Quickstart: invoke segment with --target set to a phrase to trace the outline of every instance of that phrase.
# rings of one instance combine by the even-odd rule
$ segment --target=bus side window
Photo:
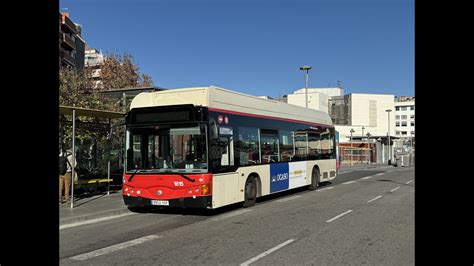
[[[280,142],[279,140],[280,148],[280,157],[282,162],[287,162],[291,161],[294,155],[294,149],[293,132],[291,131],[284,130],[280,130]]]
[[[259,147],[258,134],[258,128],[240,127],[238,129],[238,138],[236,150],[238,151],[239,165],[242,166],[258,164],[260,163]]]
[[[295,132],[294,136],[295,148],[295,157],[297,157],[297,160],[305,160],[309,153],[309,146],[307,132],[301,131],[298,132]]]
[[[278,162],[280,161],[279,144],[279,140],[278,135],[276,130],[269,130],[261,129],[261,135],[260,139],[261,141],[261,145],[262,163],[269,163]]]

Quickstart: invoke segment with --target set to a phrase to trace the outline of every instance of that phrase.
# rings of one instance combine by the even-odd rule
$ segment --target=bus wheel
[[[310,187],[309,185],[309,190],[311,190],[313,191],[317,189],[319,185],[320,179],[320,175],[319,171],[315,166],[312,171],[312,176],[311,180],[312,180]]]
[[[243,206],[244,208],[254,206],[256,201],[257,191],[256,179],[253,177],[251,177],[247,179],[245,186],[244,198],[244,202]]]

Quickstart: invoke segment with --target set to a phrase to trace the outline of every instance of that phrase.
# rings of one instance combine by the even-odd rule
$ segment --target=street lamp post
[[[352,138],[352,134],[355,132],[354,129],[351,129],[350,132],[351,135],[350,138],[351,150],[350,148],[351,152],[351,165],[353,165],[353,151]]]
[[[388,165],[391,165],[391,152],[390,143],[391,145],[390,140],[390,112],[392,111],[391,109],[387,109],[386,111],[388,115]]]
[[[367,160],[368,164],[372,163],[369,161],[371,161],[370,158],[370,137],[371,135],[369,131],[367,134],[367,140],[368,156]]]
[[[305,76],[305,107],[308,108],[307,90],[308,84],[308,73],[311,68],[312,70],[312,67],[307,65],[303,65],[305,66],[300,67],[300,70],[306,71]]]

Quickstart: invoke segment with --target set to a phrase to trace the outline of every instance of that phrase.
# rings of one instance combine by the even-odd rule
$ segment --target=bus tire
[[[255,205],[257,194],[257,183],[255,178],[253,177],[249,177],[246,182],[244,190],[244,200],[243,207],[245,208],[250,207]]]
[[[314,167],[312,171],[311,184],[309,187],[309,190],[313,191],[317,189],[319,187],[320,179],[320,173],[318,168]]]

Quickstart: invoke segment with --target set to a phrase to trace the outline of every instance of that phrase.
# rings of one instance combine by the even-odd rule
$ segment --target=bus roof
[[[332,125],[332,121],[328,113],[320,111],[306,108],[278,101],[261,98],[213,86],[201,87],[173,89],[164,91],[150,92],[144,92],[139,94],[132,100],[130,109],[143,107],[166,106],[188,104],[207,107],[212,111],[217,111],[227,113],[274,118],[278,118],[288,120],[303,121],[309,123]]]

